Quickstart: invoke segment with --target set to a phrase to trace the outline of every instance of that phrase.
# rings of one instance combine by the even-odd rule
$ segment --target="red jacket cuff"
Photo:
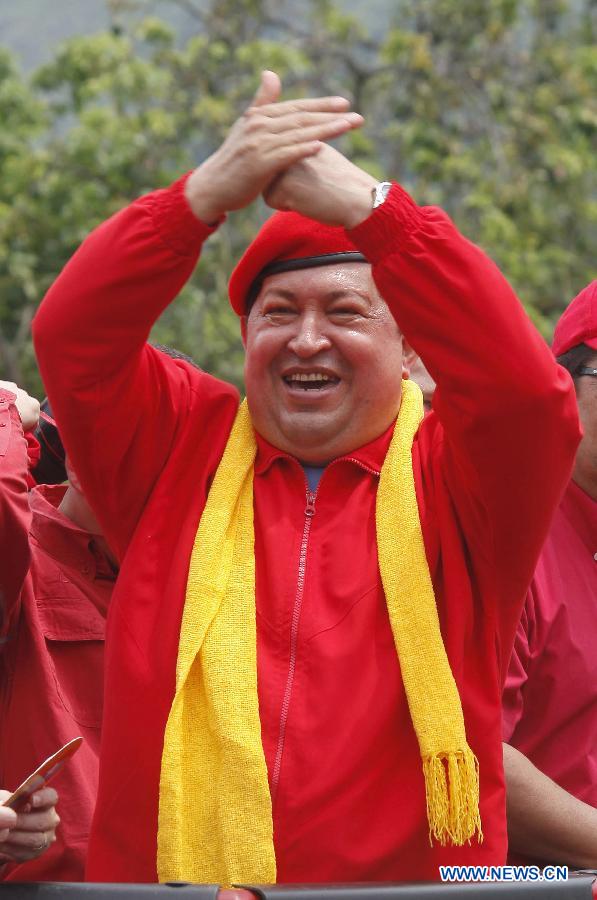
[[[366,219],[353,229],[347,230],[347,234],[352,241],[374,266],[388,254],[400,249],[424,219],[423,211],[400,185],[394,183],[384,203],[372,212]]]
[[[194,215],[184,193],[185,184],[191,173],[189,172],[176,181],[168,188],[156,191],[138,201],[148,207],[157,231],[166,245],[180,256],[194,255],[201,244],[219,227],[225,216],[212,225],[208,225],[202,222]]]

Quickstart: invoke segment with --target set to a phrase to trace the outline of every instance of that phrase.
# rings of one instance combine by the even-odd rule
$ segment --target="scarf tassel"
[[[459,846],[469,842],[476,835],[479,842],[483,841],[483,836],[479,810],[479,771],[478,760],[468,745],[464,750],[437,753],[426,757],[423,762],[430,844],[436,839],[443,847],[448,843]]]

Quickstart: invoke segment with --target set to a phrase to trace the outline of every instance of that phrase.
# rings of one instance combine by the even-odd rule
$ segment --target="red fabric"
[[[28,467],[28,471],[26,476],[27,484],[30,489],[34,487],[37,483],[31,472],[39,462],[41,454],[41,448],[39,443],[32,432],[27,432],[25,436],[27,443]]]
[[[1,880],[82,880],[88,837],[97,786],[100,726],[103,696],[103,656],[106,612],[114,580],[105,557],[90,544],[91,538],[56,509],[65,492],[65,487],[37,487],[26,497],[27,448],[17,411],[12,406],[11,439],[0,465],[0,533],[4,556],[0,579],[4,602],[0,608],[2,623],[0,642],[0,732],[2,736],[0,758],[0,786],[13,790],[39,763],[73,737],[81,734],[86,740],[74,758],[57,774],[52,783],[59,795],[58,811],[61,819],[56,842],[36,860],[18,865],[10,864],[0,869]]]
[[[245,252],[232,273],[229,283],[229,299],[234,310],[239,316],[244,314],[247,295],[254,281],[266,265],[276,261],[343,252],[356,252],[357,248],[350,239],[345,229],[326,225],[307,218],[294,212],[276,212],[266,222]]]
[[[594,280],[581,291],[569,305],[558,321],[554,331],[552,349],[555,356],[560,356],[575,346],[584,343],[593,349],[597,350],[597,280]]]
[[[571,380],[557,365],[495,266],[460,235],[441,210],[420,208],[396,185],[385,203],[349,236],[374,265],[374,276],[409,341],[420,352],[438,385],[434,410],[422,424],[412,452],[423,529],[446,648],[462,698],[469,740],[480,760],[485,844],[455,849],[429,846],[420,758],[406,703],[377,568],[373,512],[378,473],[389,435],[330,465],[321,480],[305,548],[306,485],[299,464],[260,439],[255,481],[259,693],[264,745],[271,780],[276,774],[283,700],[289,681],[291,646],[296,660],[274,807],[276,853],[280,881],[437,879],[439,862],[501,863],[505,860],[506,842],[500,711],[501,688],[522,601],[554,508],[569,477],[580,432]],[[34,325],[39,362],[67,451],[123,564],[108,621],[107,686],[99,793],[86,875],[92,880],[154,881],[158,787],[164,727],[172,701],[179,629],[191,548],[210,483],[226,442],[239,400],[233,388],[145,345],[150,325],[188,279],[208,229],[192,218],[180,183],[138,201],[95,231],[75,255],[43,302]],[[297,573],[302,548],[307,562],[301,611],[297,610]]]
[[[571,481],[554,519],[528,594],[517,633],[504,694],[504,739],[517,748],[543,772],[580,800],[597,808],[597,654],[595,650],[595,622],[597,590],[597,502]]]

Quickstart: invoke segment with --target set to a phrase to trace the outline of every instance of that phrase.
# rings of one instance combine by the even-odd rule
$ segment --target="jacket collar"
[[[91,580],[99,579],[115,581],[116,577],[105,554],[94,540],[94,535],[78,526],[62,513],[58,507],[67,489],[66,485],[40,485],[29,492],[29,500],[32,513],[31,536],[41,547],[50,548],[52,556],[58,564],[74,568],[88,575]]]
[[[372,441],[338,458],[333,462],[344,461],[350,462],[376,475],[380,474],[394,430],[395,422],[393,422],[388,429]],[[300,463],[299,459],[276,448],[256,431],[257,453],[255,463],[255,474],[260,475],[265,473],[276,459],[291,459]]]

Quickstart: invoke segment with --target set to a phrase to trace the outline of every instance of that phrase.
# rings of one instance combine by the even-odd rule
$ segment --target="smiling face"
[[[367,263],[344,263],[276,274],[266,278],[247,319],[243,321],[243,338],[246,347],[245,378],[248,402],[255,429],[273,445],[307,463],[324,464],[369,442],[385,431],[396,417],[400,405],[403,358],[402,338],[393,316],[377,291]]]

